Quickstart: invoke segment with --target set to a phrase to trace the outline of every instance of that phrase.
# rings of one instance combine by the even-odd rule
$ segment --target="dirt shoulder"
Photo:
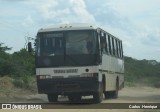
[[[126,87],[124,88],[123,89],[119,91],[119,98],[115,100],[112,99],[108,101],[106,99],[106,102],[112,103],[110,102],[117,103],[160,103],[160,89],[149,87]]]

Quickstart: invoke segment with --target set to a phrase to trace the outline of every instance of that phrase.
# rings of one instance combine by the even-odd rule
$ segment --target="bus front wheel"
[[[93,94],[93,98],[95,103],[99,103],[102,102],[103,96],[103,84],[101,82],[99,85],[99,91]]]

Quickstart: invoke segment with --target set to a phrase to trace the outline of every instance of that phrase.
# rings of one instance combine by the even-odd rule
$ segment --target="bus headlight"
[[[52,77],[49,75],[37,75],[37,79],[50,79]]]
[[[79,76],[81,77],[91,77],[98,78],[98,73],[84,73]]]

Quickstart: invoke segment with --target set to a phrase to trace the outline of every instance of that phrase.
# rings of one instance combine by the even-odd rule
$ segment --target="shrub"
[[[156,82],[154,85],[155,88],[160,88],[160,82]]]
[[[28,75],[25,74],[25,75],[18,76],[18,74],[16,78],[15,76],[14,79],[13,83],[16,87],[25,88],[29,88],[33,85],[31,85],[33,80],[32,76]]]
[[[12,78],[5,76],[3,77],[1,77],[0,80],[0,89],[2,90],[3,89],[7,89],[5,88],[10,89],[14,87],[14,86],[12,82],[13,81]]]
[[[14,87],[14,84],[11,82],[13,81],[10,77],[4,76],[6,77],[0,77],[0,97],[3,98],[4,96],[8,96],[6,97],[10,96],[11,93],[12,95],[12,91]]]

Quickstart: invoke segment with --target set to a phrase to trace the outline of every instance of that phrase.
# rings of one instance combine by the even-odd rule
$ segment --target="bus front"
[[[79,30],[63,30],[51,31],[43,30],[38,32],[36,42],[36,71],[38,91],[39,93],[43,93],[48,95],[48,98],[49,102],[53,102],[57,101],[58,97],[58,95],[64,95],[68,96],[69,100],[72,101],[81,99],[81,96],[90,95],[96,95],[99,93],[99,89],[98,72],[99,69],[97,67],[100,62],[98,38],[96,30],[92,29],[82,30],[83,29]]]

